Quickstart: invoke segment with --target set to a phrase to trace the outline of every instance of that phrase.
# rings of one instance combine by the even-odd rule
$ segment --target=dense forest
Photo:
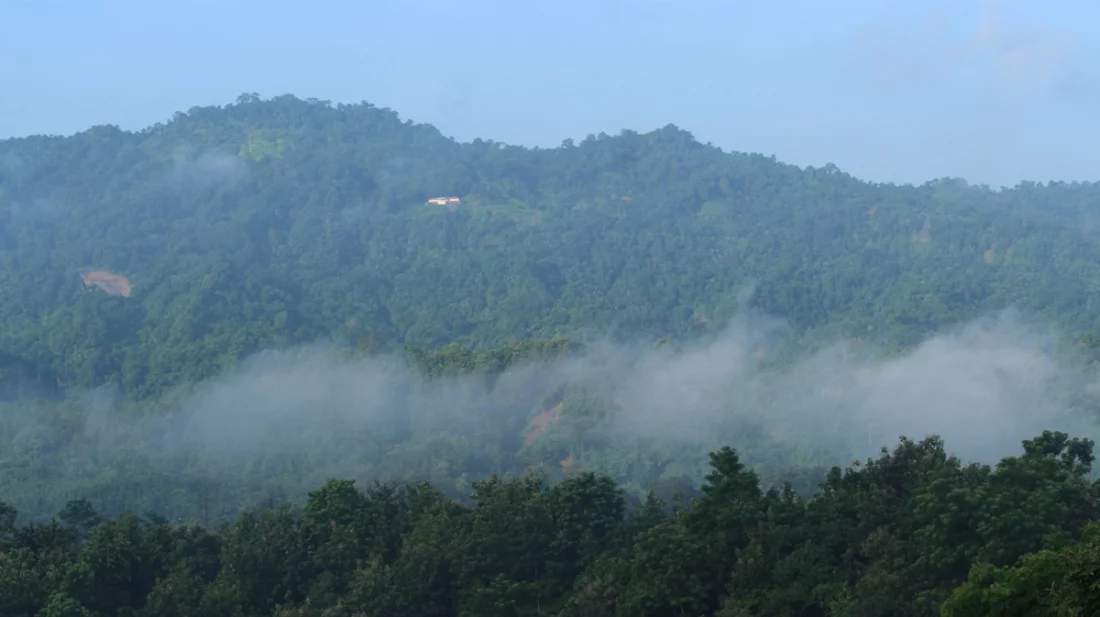
[[[764,156],[721,152],[673,126],[645,134],[598,135],[554,149],[529,149],[484,141],[457,143],[430,126],[404,122],[391,110],[280,97],[267,101],[245,95],[234,105],[193,109],[137,134],[104,125],[70,137],[32,137],[0,141],[0,345],[6,382],[65,389],[112,384],[139,398],[219,373],[256,350],[328,337],[343,342],[436,348],[454,342],[477,348],[566,334],[576,339],[681,336],[723,325],[740,305],[738,294],[752,288],[751,306],[787,321],[796,335],[827,340],[862,337],[888,348],[916,344],[942,326],[1011,306],[1079,333],[1100,329],[1100,307],[1093,292],[1100,277],[1100,239],[1092,231],[1100,186],[1089,184],[1026,184],[1001,192],[944,179],[917,187],[868,184],[830,167],[803,170]],[[125,277],[107,293],[86,293],[85,272]],[[432,197],[454,195],[462,200],[453,209],[426,203]]]
[[[998,191],[953,178],[906,186],[863,182],[831,166],[801,169],[761,155],[725,152],[674,126],[531,149],[480,140],[462,144],[386,108],[249,94],[224,107],[197,107],[138,133],[103,125],[69,137],[36,136],[0,141],[0,615],[12,616],[695,615],[1080,615],[1097,613],[1100,536],[1092,447],[1100,425],[1100,238],[1094,232],[1100,184],[1028,183]]]
[[[947,455],[940,440],[907,441],[860,466],[831,470],[818,495],[806,501],[789,488],[762,490],[758,477],[727,447],[713,453],[700,496],[689,503],[666,504],[651,494],[642,502],[630,502],[609,478],[583,472],[551,486],[531,477],[504,481],[495,477],[472,484],[473,507],[452,501],[424,482],[402,486],[376,483],[362,491],[352,481],[332,480],[310,493],[303,506],[250,511],[215,529],[170,524],[155,516],[102,520],[88,501],[71,501],[52,522],[16,527],[12,508],[0,504],[0,614],[12,617],[165,616],[194,617],[460,615],[482,617],[532,615],[652,617],[669,615],[868,616],[1094,615],[1100,606],[1100,534],[1097,484],[1086,478],[1094,458],[1092,443],[1048,432],[1024,443],[1023,453],[990,466],[966,465]]]

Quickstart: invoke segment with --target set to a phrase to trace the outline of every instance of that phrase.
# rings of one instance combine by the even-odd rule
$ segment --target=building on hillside
[[[446,206],[452,206],[457,205],[461,200],[457,197],[436,197],[428,199],[428,204],[432,204]]]

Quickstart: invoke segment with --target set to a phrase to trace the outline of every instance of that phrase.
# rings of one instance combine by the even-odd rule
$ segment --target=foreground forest
[[[72,501],[52,523],[14,527],[14,512],[0,503],[0,613],[8,617],[173,616],[199,617],[512,616],[531,615],[653,617],[670,615],[867,616],[1095,615],[1100,607],[1100,527],[1096,522],[1100,486],[1086,478],[1094,458],[1092,443],[1049,432],[1024,442],[1024,452],[995,466],[963,465],[935,439],[906,442],[859,467],[831,471],[818,496],[805,501],[788,488],[763,491],[757,478],[728,447],[713,453],[701,496],[687,504],[666,504],[653,497],[630,505],[610,479],[583,472],[551,487],[532,478],[475,482],[470,508],[449,500],[425,482],[403,486],[376,484],[361,491],[350,481],[332,480],[311,493],[303,506],[245,513],[218,529],[171,525],[161,519],[128,515],[104,522],[87,502]]]
[[[139,133],[99,126],[74,136],[0,140],[0,615],[6,616],[621,615],[1097,615],[1100,535],[1091,438],[1100,426],[1100,238],[1094,232],[1100,184],[1028,183],[1000,192],[948,178],[918,186],[870,185],[829,166],[802,169],[759,155],[723,152],[677,128],[594,136],[549,150],[455,140],[377,107],[245,94],[230,106],[195,108]]]

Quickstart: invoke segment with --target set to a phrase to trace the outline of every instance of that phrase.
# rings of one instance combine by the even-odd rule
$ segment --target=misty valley
[[[762,155],[723,151],[672,125],[646,133],[598,134],[554,148],[528,148],[479,139],[463,143],[374,105],[243,95],[233,104],[194,108],[138,132],[100,125],[67,137],[37,136],[0,140],[0,617],[354,617],[379,615],[743,616],[1100,615],[1100,488],[1093,466],[1100,419],[1100,237],[1095,230],[1100,183],[1026,183],[998,191],[947,177],[916,186],[864,182],[832,166],[799,168]]]

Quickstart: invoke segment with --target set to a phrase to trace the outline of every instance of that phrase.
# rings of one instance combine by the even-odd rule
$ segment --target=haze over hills
[[[242,95],[234,105],[191,109],[142,132],[100,126],[70,137],[31,137],[0,141],[0,615],[118,615],[632,615],[927,615],[974,615],[998,607],[1092,607],[1083,575],[1095,560],[1100,491],[1091,470],[1100,409],[1097,184],[1025,184],[999,192],[951,178],[905,187],[862,182],[833,167],[800,169],[760,155],[722,152],[677,128],[594,136],[553,149],[530,149],[483,141],[461,143],[374,106]]]

